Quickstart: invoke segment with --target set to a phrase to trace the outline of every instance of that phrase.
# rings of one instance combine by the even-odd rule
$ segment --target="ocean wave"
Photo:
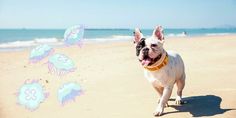
[[[32,47],[42,44],[47,44],[55,46],[59,45],[63,45],[63,39],[51,38],[35,38],[34,40],[24,41],[18,41],[3,43],[0,44],[0,49],[4,49],[8,48],[6,49],[13,48],[25,48]],[[90,41],[95,42],[93,41],[97,42],[112,41],[132,40],[133,37],[132,36],[120,35],[112,35],[112,36],[101,38],[92,38],[82,40],[84,41],[88,41],[88,42]]]
[[[3,43],[0,44],[0,48],[18,48],[31,47],[36,46],[41,44],[45,44],[58,45],[62,44],[62,40],[55,38],[35,38],[37,39],[26,41],[18,41]]]
[[[37,38],[33,40],[36,41],[38,43],[55,43],[63,41],[61,40],[63,39],[51,38]]]
[[[168,33],[166,37],[183,37],[188,36],[184,33],[174,34],[175,33],[170,33],[169,35]]]
[[[95,38],[83,39],[86,41],[95,41],[99,42],[110,41],[121,41],[128,40],[132,40],[133,36],[125,35],[112,35],[112,36],[101,38]]]
[[[208,36],[222,36],[232,34],[230,33],[208,33],[204,35]]]

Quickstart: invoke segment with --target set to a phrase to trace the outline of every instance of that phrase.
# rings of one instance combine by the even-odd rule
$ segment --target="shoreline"
[[[22,46],[16,47],[18,46],[12,47],[7,47],[7,46],[2,48],[1,45],[8,44],[8,43],[0,44],[0,53],[3,52],[10,52],[19,51],[30,50],[39,45],[44,44],[48,44],[48,45],[53,47],[54,48],[67,47],[71,47],[69,46],[64,45],[62,41],[55,43],[42,43],[26,46]],[[215,35],[209,35],[201,36],[203,35],[197,36],[176,36],[166,37],[166,40],[184,39],[189,39],[189,40],[193,39],[210,38],[217,38],[232,37],[236,36],[236,33],[231,33],[233,34]],[[87,45],[88,44],[99,44],[108,43],[125,42],[132,42],[132,38],[128,38],[130,39],[112,40],[100,40],[102,41],[95,40],[90,40],[88,39],[83,41],[82,43]],[[128,36],[131,37],[133,36]],[[10,43],[12,42],[8,42]]]

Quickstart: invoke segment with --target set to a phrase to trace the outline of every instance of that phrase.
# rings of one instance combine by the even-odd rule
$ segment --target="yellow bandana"
[[[168,55],[167,53],[165,58],[161,64],[154,67],[143,67],[146,69],[150,71],[155,71],[160,69],[166,65],[167,65],[168,61]]]

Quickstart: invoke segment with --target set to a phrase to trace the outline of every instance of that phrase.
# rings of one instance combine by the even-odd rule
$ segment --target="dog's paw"
[[[153,114],[155,116],[161,116],[162,115],[164,111],[164,107],[158,106]]]
[[[183,104],[183,100],[182,99],[180,96],[177,96],[175,101],[176,105],[179,105]]]

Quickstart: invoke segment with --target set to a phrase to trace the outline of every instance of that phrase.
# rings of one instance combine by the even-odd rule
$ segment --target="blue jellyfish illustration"
[[[70,101],[75,101],[75,99],[76,97],[81,95],[82,94],[82,90],[80,85],[78,83],[74,82],[71,82],[64,84],[59,88],[58,93],[58,99],[61,104],[61,105],[65,105],[64,104],[69,102]]]
[[[64,34],[64,43],[67,45],[76,45],[80,46],[82,43],[82,42],[84,35],[84,26],[82,25],[76,25],[78,26],[73,26],[67,29]]]
[[[33,49],[32,50],[30,54],[30,58],[29,59],[31,63],[35,63],[40,61],[41,60],[54,52],[54,49],[49,46],[50,45],[42,44],[44,45],[40,45],[36,47]]]
[[[76,67],[73,61],[68,57],[62,54],[55,54],[49,58],[48,65],[49,72],[52,73],[59,75],[59,76],[64,75],[70,72],[73,72],[76,68]]]
[[[28,80],[26,81],[25,81],[24,85],[21,86],[17,94],[18,96],[18,104],[24,106],[25,108],[31,110],[29,111],[33,111],[35,110],[39,107],[40,103],[41,103],[47,98],[49,94],[46,92],[45,92],[44,88],[40,83],[39,85],[38,80],[31,80],[33,81]]]

